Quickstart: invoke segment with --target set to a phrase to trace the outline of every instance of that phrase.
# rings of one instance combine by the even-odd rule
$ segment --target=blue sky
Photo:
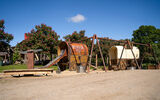
[[[60,35],[61,39],[66,35],[70,34],[74,31],[86,30],[86,36],[90,37],[94,34],[96,34],[100,37],[108,37],[114,39],[119,39],[132,38],[133,30],[137,30],[140,25],[152,25],[160,29],[160,0],[0,0],[0,8],[1,10],[0,15],[0,19],[5,19],[5,32],[13,34],[14,40],[10,43],[13,47],[19,42],[21,42],[24,38],[24,33],[29,32],[33,29],[35,25],[38,25],[42,23],[46,24],[51,27]]]

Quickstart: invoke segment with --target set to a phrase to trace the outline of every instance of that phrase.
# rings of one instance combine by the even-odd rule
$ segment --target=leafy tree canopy
[[[78,40],[87,39],[89,37],[85,36],[85,30],[81,30],[78,34],[77,31],[74,31],[71,35],[67,35],[64,37],[63,38],[67,41],[73,42],[77,42]]]
[[[9,44],[12,39],[13,41],[13,37],[12,34],[7,33],[4,31],[5,27],[4,24],[4,20],[0,20],[0,44],[1,46],[0,51],[6,51],[7,49],[10,45]]]
[[[155,27],[150,25],[148,26],[143,25],[138,28],[140,29],[138,29],[133,32],[133,36],[132,40],[135,42],[140,43],[146,43],[144,44],[150,43],[152,45],[153,51],[154,52],[157,59],[157,63],[158,62],[160,61],[160,29],[159,29]],[[153,59],[154,54],[153,56],[150,52],[149,54],[148,48],[147,48],[143,46],[138,46],[141,52],[141,54],[142,56],[144,52],[146,52],[145,59],[146,57],[145,61],[148,62],[153,63],[154,61],[153,62],[154,58]]]
[[[90,39],[86,39],[89,37],[85,36],[85,30],[82,30],[78,33],[79,32],[75,31],[70,35],[66,35],[65,37],[62,37],[66,40],[64,41],[67,41],[70,42],[68,41],[72,42],[76,42],[85,44],[89,47],[91,46],[91,40]],[[89,48],[89,49],[90,49],[91,48]]]
[[[17,48],[22,51],[28,50],[31,49],[41,49],[44,51],[42,52],[49,53],[56,53],[57,51],[57,49],[56,49],[59,42],[59,40],[58,40],[60,36],[58,35],[57,34],[53,29],[52,31],[52,28],[44,24],[40,24],[42,25],[36,25],[34,30],[33,28],[31,31],[32,32],[26,33],[25,32],[26,36],[25,39],[26,37],[26,39],[22,41],[23,42],[17,44]]]

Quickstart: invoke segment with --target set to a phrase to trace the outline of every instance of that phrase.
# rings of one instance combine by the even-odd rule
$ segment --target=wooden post
[[[7,60],[6,57],[7,59],[6,55],[8,54],[5,54],[5,59],[4,60],[6,64]]]
[[[98,65],[97,57],[97,53],[96,55],[96,68],[98,68],[97,64]]]
[[[142,64],[144,59],[144,55],[142,58],[139,66],[141,67],[139,68],[142,68]]]
[[[135,63],[136,61],[136,65],[137,65],[139,69],[141,69],[136,59],[135,55],[133,51],[133,47],[131,45],[129,41],[127,41],[132,53],[134,57]]]
[[[44,54],[44,59],[46,62],[46,54]]]
[[[40,53],[38,53],[39,60],[39,64],[41,60]]]
[[[34,65],[34,52],[32,51],[28,51],[27,54],[28,61],[27,62],[27,68],[29,69],[33,69]]]
[[[92,37],[92,42],[91,53],[89,57],[90,57],[89,60],[89,65],[87,69],[88,73],[90,72],[91,61],[92,59],[92,54],[94,45],[95,35]]]
[[[108,64],[109,64],[108,66],[111,70],[112,68],[111,58],[109,56],[109,60]]]
[[[107,59],[106,64],[109,65],[109,60],[107,55],[107,57],[106,61]]]
[[[105,71],[107,71],[104,60],[102,52],[100,46],[99,41],[96,35],[95,36],[95,37],[97,41],[99,49],[103,63]]]
[[[24,63],[27,64],[27,54],[24,54]]]
[[[124,50],[124,49],[126,45],[127,44],[124,44],[121,54],[119,61],[117,65],[117,69],[119,67],[120,63]]]
[[[136,65],[137,65],[139,69],[141,69],[137,61],[133,51],[131,47],[131,51],[134,57],[134,61],[135,59]]]

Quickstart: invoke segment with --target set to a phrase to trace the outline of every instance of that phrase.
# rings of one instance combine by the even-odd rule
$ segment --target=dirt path
[[[0,81],[0,100],[160,100],[160,70],[138,70],[134,71],[115,71],[104,73],[106,72],[95,72],[88,74],[79,74],[73,75],[63,76],[63,74],[58,76],[55,75],[46,77],[32,77],[10,78],[1,78]]]

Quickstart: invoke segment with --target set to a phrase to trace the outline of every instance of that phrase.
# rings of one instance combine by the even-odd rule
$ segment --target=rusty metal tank
[[[61,70],[65,70],[67,66],[68,67],[69,67],[70,72],[71,71],[73,71],[77,70],[78,66],[82,66],[85,70],[87,65],[88,59],[88,48],[85,44],[79,43],[75,43],[61,42],[58,47],[58,56],[60,56],[62,51],[66,50],[64,51],[66,52],[64,57],[58,62],[58,64]]]

